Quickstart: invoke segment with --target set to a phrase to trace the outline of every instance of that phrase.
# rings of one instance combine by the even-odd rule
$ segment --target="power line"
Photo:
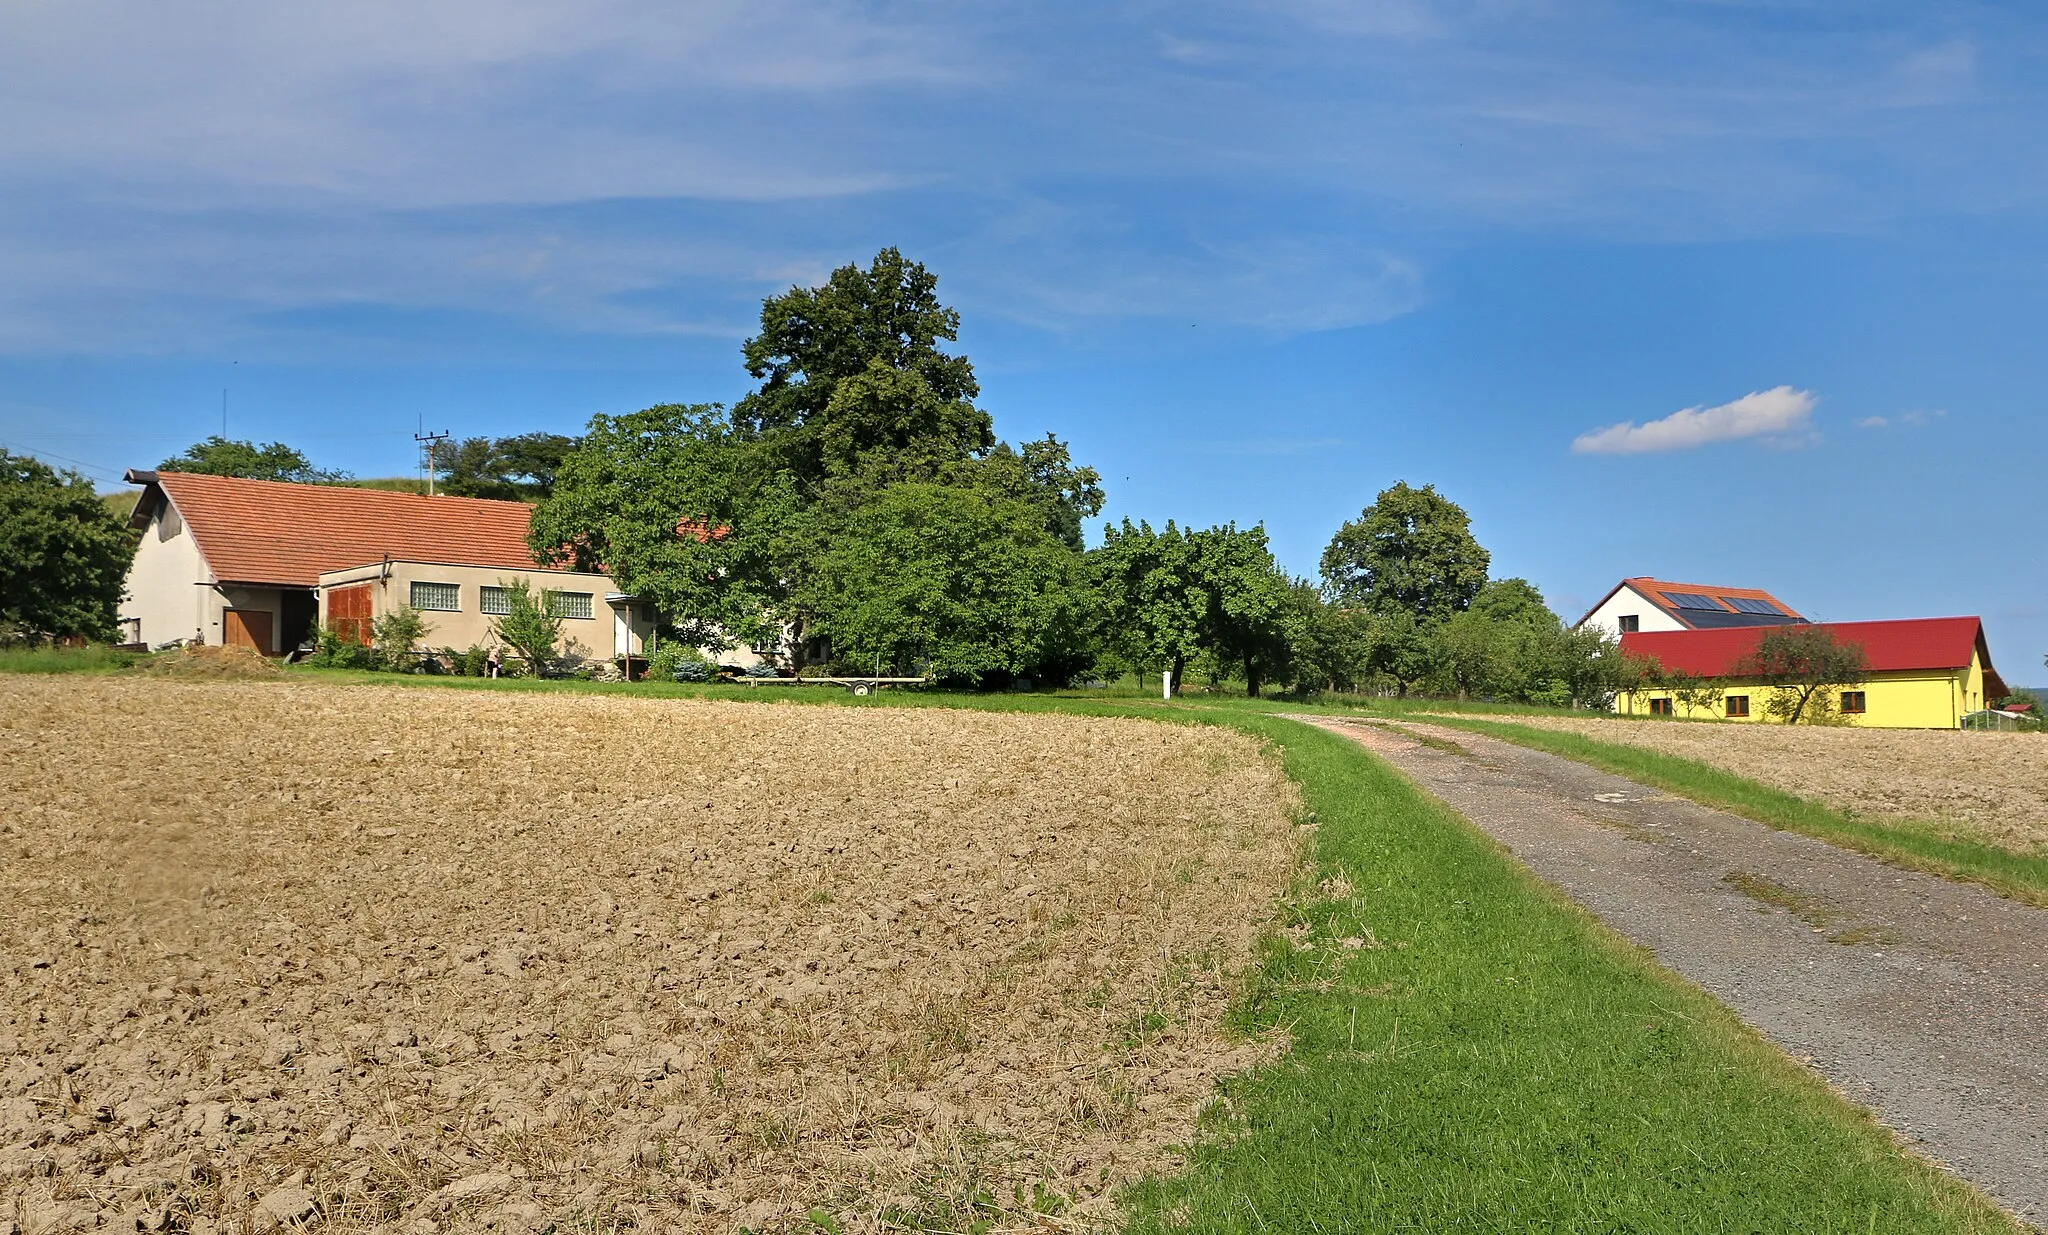
[[[428,483],[428,495],[433,496],[435,491],[436,451],[438,444],[452,436],[448,430],[437,433],[415,433],[414,440],[422,444]]]

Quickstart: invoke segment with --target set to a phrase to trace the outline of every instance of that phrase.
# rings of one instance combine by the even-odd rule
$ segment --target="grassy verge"
[[[1139,1186],[1127,1200],[1132,1231],[1962,1231],[2014,1230],[2009,1220],[1975,1192],[1899,1149],[1888,1133],[1743,1026],[1732,1013],[1539,884],[1482,834],[1345,739],[1284,721],[1231,712],[1226,722],[1276,742],[1319,822],[1317,885],[1285,909],[1291,932],[1273,937],[1241,1009],[1247,1027],[1287,1026],[1294,1048],[1280,1064],[1232,1080],[1184,1174]]]
[[[1870,819],[1770,787],[1701,762],[1633,746],[1601,742],[1573,734],[1492,721],[1439,715],[1429,718],[1430,723],[1480,733],[1587,764],[1778,829],[1797,832],[1875,857],[1889,864],[1980,884],[2004,897],[2048,908],[2048,856],[2025,854],[1942,834],[1935,823]]]
[[[101,673],[125,669],[141,659],[140,654],[117,651],[109,647],[96,645],[83,648],[0,648],[0,673],[55,673],[78,672]]]

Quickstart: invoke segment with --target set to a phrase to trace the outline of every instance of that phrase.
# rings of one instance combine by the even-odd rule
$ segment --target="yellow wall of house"
[[[1860,715],[1844,715],[1842,719],[1857,726],[1879,728],[1957,728],[1964,713],[1983,708],[1983,670],[1976,655],[1966,669],[1873,674],[1859,687],[1866,695],[1866,711]],[[1728,681],[1723,702],[1690,713],[1674,699],[1672,715],[1678,718],[1745,720],[1757,723],[1774,723],[1767,710],[1773,688],[1756,682]],[[1652,699],[1673,699],[1670,690],[1654,689],[1624,693],[1616,698],[1616,711],[1625,715],[1650,716]],[[1748,696],[1750,708],[1749,717],[1728,717],[1725,696]]]

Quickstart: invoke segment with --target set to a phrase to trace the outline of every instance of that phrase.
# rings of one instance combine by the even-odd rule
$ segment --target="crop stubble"
[[[978,1202],[1006,1226],[1065,1197],[1061,1225],[1099,1219],[1112,1186],[1170,1163],[1219,1076],[1271,1053],[1221,1032],[1230,985],[1301,856],[1292,788],[1249,739],[1223,731],[1108,719],[271,684],[16,678],[0,683],[0,982],[0,1213],[30,1230],[88,1226],[113,1214],[221,1231],[303,1220],[331,1228],[536,1229],[550,1222],[695,1229],[778,1228],[821,1206],[853,1230]]]
[[[1576,734],[1594,740],[1636,746],[1705,763],[1773,787],[1844,809],[1873,815],[1941,823],[1958,836],[2028,853],[2048,849],[2048,738],[2038,734],[1727,724],[1688,724],[1663,721],[1516,716],[1512,723]]]

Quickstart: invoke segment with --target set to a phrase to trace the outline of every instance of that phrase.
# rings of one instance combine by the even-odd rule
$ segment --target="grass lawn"
[[[1741,1024],[1731,1012],[1535,880],[1493,842],[1352,741],[1275,716],[1261,702],[1163,704],[1128,698],[897,693],[856,700],[834,689],[532,683],[294,670],[288,677],[482,689],[796,700],[818,704],[1078,711],[1235,726],[1276,746],[1318,824],[1313,870],[1282,906],[1236,1012],[1245,1031],[1284,1027],[1293,1045],[1281,1062],[1229,1080],[1183,1173],[1137,1186],[1124,1199],[1132,1232],[1398,1231],[1969,1232],[2019,1229],[1978,1193],[1901,1149],[1888,1132]]]
[[[2032,905],[2048,907],[2048,857],[2019,853],[1993,846],[1940,835],[1932,822],[1920,827],[1893,821],[1876,821],[1776,789],[1694,760],[1627,745],[1603,742],[1578,735],[1498,721],[1440,714],[1426,718],[1429,723],[1476,732],[1569,758],[1776,828],[1802,833],[1907,868],[1980,884],[2001,895]]]

